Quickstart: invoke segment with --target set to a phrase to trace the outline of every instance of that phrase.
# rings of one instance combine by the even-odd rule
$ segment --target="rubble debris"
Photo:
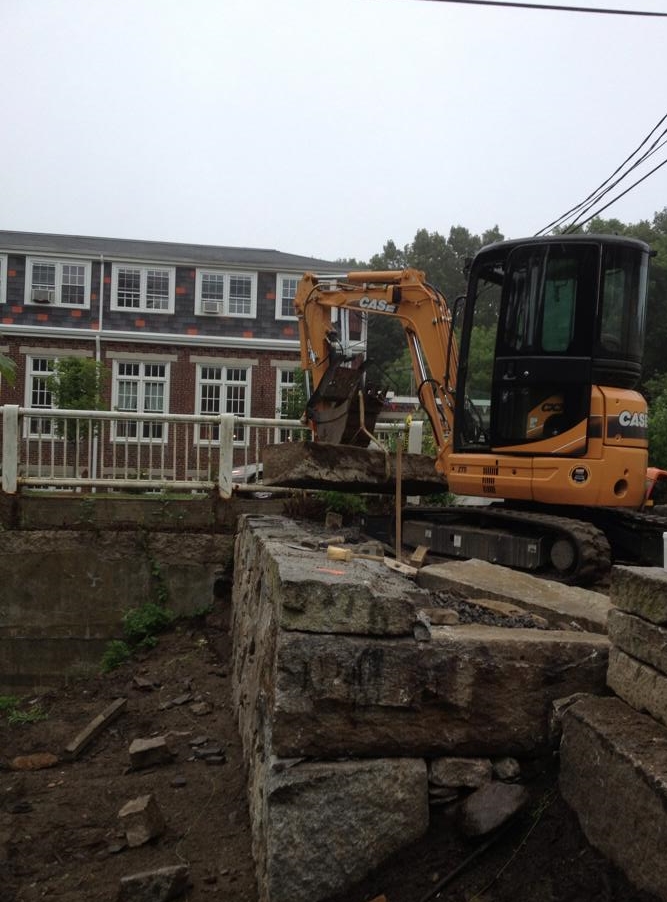
[[[463,801],[461,808],[461,831],[467,836],[482,836],[492,832],[501,826],[521,810],[527,803],[529,799],[528,790],[522,785],[497,782],[489,782],[476,790]]]
[[[418,568],[424,565],[430,549],[426,546],[422,545],[418,545],[411,554],[409,561],[410,565]]]
[[[121,714],[127,704],[127,698],[118,698],[108,706],[98,715],[66,746],[65,750],[66,756],[72,759],[76,759],[91,742],[116,718]]]
[[[429,784],[439,787],[458,788],[478,788],[492,780],[492,765],[490,759],[484,758],[447,757],[434,758],[429,763]]]
[[[170,747],[166,736],[162,736],[146,739],[134,739],[129,748],[129,756],[132,769],[137,770],[170,763],[174,757],[174,753]]]
[[[57,756],[51,753],[44,752],[20,756],[17,756],[8,763],[11,770],[19,771],[26,770],[39,770],[52,767],[60,761]]]
[[[118,817],[121,819],[128,846],[133,847],[138,847],[162,835],[166,826],[164,817],[158,804],[153,794],[147,794],[128,801],[118,813]]]
[[[518,780],[521,775],[521,768],[519,763],[514,757],[504,757],[493,762],[493,774],[496,779],[505,782],[512,782]]]
[[[270,445],[262,449],[263,484],[307,489],[381,493],[396,495],[397,456],[383,451],[322,442],[293,442]],[[400,479],[402,492],[407,495],[415,495],[447,492],[447,480],[435,470],[433,458],[427,455],[402,453]]]
[[[153,871],[147,871],[138,873],[121,878],[118,902],[167,902],[185,894],[190,885],[189,869],[186,865],[181,864],[172,866],[163,867]]]
[[[429,617],[423,610],[419,610],[416,614],[415,621],[413,628],[413,632],[414,638],[418,641],[428,641],[432,640],[431,622]]]

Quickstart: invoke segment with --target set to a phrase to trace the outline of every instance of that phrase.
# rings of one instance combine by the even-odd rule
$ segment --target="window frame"
[[[27,256],[26,261],[24,295],[24,304],[31,307],[56,306],[74,310],[89,310],[91,305],[91,261],[72,258],[53,258],[37,256]],[[54,282],[54,298],[52,302],[41,302],[32,300],[34,266],[51,266],[55,267]],[[62,300],[63,292],[63,269],[67,266],[74,266],[83,268],[84,282],[83,303],[67,303]]]
[[[34,407],[32,402],[33,392],[33,380],[37,378],[47,379],[54,369],[48,370],[43,373],[34,369],[34,363],[38,360],[43,360],[55,365],[59,359],[57,355],[46,353],[32,353],[25,356],[24,400],[26,408],[47,411],[54,409],[52,393],[45,387],[44,391],[49,395],[50,407]],[[36,417],[24,417],[23,438],[46,441],[64,441],[64,436],[57,435],[54,428],[55,418],[44,416],[44,420],[51,420],[50,431],[33,431],[32,425]]]
[[[257,315],[258,272],[224,269],[213,267],[198,267],[196,271],[195,286],[195,315],[208,317],[217,315],[241,319],[255,319]],[[223,298],[219,301],[221,309],[216,313],[205,313],[203,309],[202,288],[205,276],[223,277]],[[250,280],[250,287],[249,312],[245,313],[234,312],[230,311],[230,285],[233,278],[246,278]]]
[[[288,273],[278,273],[276,277],[276,292],[275,315],[276,320],[297,321],[298,318],[296,312],[289,314],[284,312],[284,301],[286,300],[284,293],[284,283],[289,280],[294,280],[298,284],[301,277],[297,275]],[[292,302],[292,309],[294,309],[293,301],[293,297],[286,299]],[[295,284],[295,292],[297,287]]]
[[[162,416],[169,414],[170,392],[171,360],[142,360],[135,357],[117,357],[112,360],[112,388],[111,407],[113,411],[128,413],[134,412],[144,414],[153,412]],[[144,445],[155,444],[166,445],[169,440],[169,424],[165,422],[161,426],[161,435],[143,434],[149,423],[145,421],[139,435],[139,421],[119,420],[114,422],[110,438],[111,442],[119,444],[139,444]],[[137,382],[137,402],[136,411],[119,407],[119,388],[121,380]],[[146,384],[150,382],[160,382],[163,386],[162,411],[151,411],[146,409]],[[131,424],[135,422],[137,435],[119,435],[119,424],[124,423]],[[139,366],[139,374],[135,377],[119,373],[122,365]],[[152,366],[164,366],[164,376],[160,377],[146,372],[146,368]]]
[[[110,310],[119,312],[165,315],[173,314],[175,307],[176,266],[154,263],[138,263],[117,261],[112,263],[111,284],[111,301]],[[139,272],[139,306],[130,306],[119,304],[118,299],[118,290],[119,274],[121,270],[133,270]],[[165,272],[168,276],[168,290],[167,307],[148,307],[147,302],[147,287],[149,271]]]
[[[195,399],[196,416],[220,416],[222,412],[226,412],[227,404],[230,399],[227,393],[229,388],[233,386],[243,386],[245,394],[243,401],[243,413],[234,413],[234,416],[247,417],[251,416],[252,389],[252,366],[246,362],[226,361],[196,362]],[[202,411],[203,403],[202,389],[206,385],[218,385],[220,389],[218,404],[219,410],[215,412]],[[197,445],[203,446],[216,445],[219,441],[219,430],[216,435],[216,427],[211,427],[211,434],[207,436],[203,435],[208,425],[199,423],[196,428],[194,440]],[[249,444],[249,429],[243,425],[235,429],[233,444],[234,448],[246,448]],[[221,378],[217,380],[203,378],[204,370],[217,370],[221,370]],[[229,372],[235,370],[245,370],[245,381],[229,379]]]

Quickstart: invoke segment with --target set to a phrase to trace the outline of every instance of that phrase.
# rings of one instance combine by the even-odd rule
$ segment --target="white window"
[[[120,264],[114,264],[112,268],[112,294],[111,305],[112,309],[131,310],[172,313],[174,309],[175,283],[175,268],[160,266],[139,266]]]
[[[251,318],[256,316],[257,291],[257,273],[247,273],[198,269],[196,279],[196,313],[206,315],[220,315]]]
[[[296,312],[294,308],[294,299],[299,281],[299,277],[294,275],[278,274],[277,278],[276,297],[276,319],[296,319]]]
[[[70,307],[90,307],[90,263],[71,261],[57,261],[34,258],[28,258],[26,263],[25,304],[49,304]]]
[[[162,414],[168,412],[169,364],[162,362],[144,362],[115,360],[113,371],[113,408],[118,411]],[[118,441],[130,439],[147,442],[152,441],[163,442],[167,440],[167,425],[160,421],[152,421],[120,420],[115,422],[114,437]]]
[[[239,417],[246,417],[250,415],[250,389],[251,371],[250,367],[242,366],[237,367],[221,365],[199,364],[197,368],[197,414],[216,416],[222,414],[233,414]],[[220,437],[219,425],[200,424],[198,432],[198,442],[203,443],[218,442]],[[246,427],[238,425],[234,431],[234,443],[242,445],[246,442]]]
[[[28,408],[49,410],[53,408],[53,397],[48,385],[49,378],[53,373],[56,357],[37,357],[27,356],[26,362],[25,404]],[[55,422],[52,418],[30,417],[27,426],[27,433],[30,437],[55,438],[56,434]]]
[[[0,255],[0,304],[5,303],[7,299],[7,257],[4,255]]]

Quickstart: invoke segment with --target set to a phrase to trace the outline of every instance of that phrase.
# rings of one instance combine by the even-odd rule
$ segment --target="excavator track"
[[[612,565],[612,550],[603,530],[591,522],[547,513],[497,506],[475,507],[452,506],[444,508],[426,508],[418,511],[406,509],[403,514],[403,541],[409,548],[424,544],[436,555],[459,558],[477,558],[524,570],[568,584],[591,585],[604,579]]]

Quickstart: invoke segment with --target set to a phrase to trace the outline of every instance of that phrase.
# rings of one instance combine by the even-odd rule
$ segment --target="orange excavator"
[[[365,354],[350,353],[351,342],[342,342],[338,331],[346,316],[355,318],[361,333],[371,328],[374,316],[390,317],[401,323],[407,341],[420,402],[429,420],[437,450],[435,466],[456,496],[478,496],[491,504],[405,510],[402,540],[408,545],[425,545],[440,556],[475,557],[550,574],[563,581],[584,584],[598,580],[615,560],[662,565],[666,520],[650,510],[652,490],[667,472],[648,468],[648,414],[645,400],[635,389],[641,374],[650,248],[643,242],[619,236],[572,235],[505,241],[480,249],[470,265],[467,294],[450,308],[443,295],[417,270],[351,272],[343,276],[303,275],[294,300],[299,322],[302,367],[312,383],[306,414],[315,442],[367,445],[383,403],[383,393],[367,383]]]

